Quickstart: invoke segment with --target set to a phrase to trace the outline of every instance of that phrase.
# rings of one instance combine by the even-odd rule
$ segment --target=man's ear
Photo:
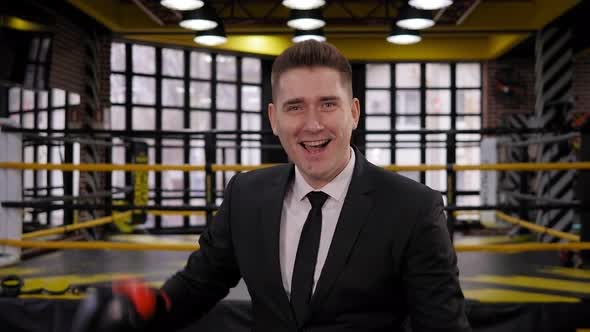
[[[269,121],[271,125],[272,130],[274,135],[277,136],[277,132],[276,127],[277,129],[276,121],[277,121],[276,117],[276,113],[277,111],[275,106],[273,103],[269,103],[268,106],[268,115]]]
[[[359,102],[358,98],[353,98],[352,102],[351,109],[353,120],[353,129],[356,129],[358,125],[358,123],[360,116],[360,100]]]

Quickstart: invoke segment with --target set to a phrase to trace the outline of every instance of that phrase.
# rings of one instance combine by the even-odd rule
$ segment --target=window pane
[[[65,116],[65,110],[61,109],[56,109],[58,110],[53,110],[52,113],[51,128],[54,129],[60,130],[65,129],[65,122],[66,124]]]
[[[132,45],[132,64],[133,72],[137,73],[150,74],[155,74],[155,49],[154,47],[138,45]]]
[[[426,113],[437,114],[450,114],[450,90],[426,90]]]
[[[442,191],[446,189],[446,171],[426,171],[426,185],[436,190]],[[446,149],[442,148],[426,148],[426,164],[431,165],[437,165],[446,164]]]
[[[451,126],[450,125],[450,116],[426,116],[426,129],[433,130],[449,130]],[[445,140],[447,137],[447,135],[443,133],[439,134],[435,134],[427,135],[427,140]]]
[[[419,114],[421,106],[420,105],[420,90],[396,90],[396,114]]]
[[[79,105],[81,100],[80,95],[76,93],[68,93],[68,104],[71,106],[75,105]]]
[[[26,112],[28,113],[23,113],[22,120],[22,126],[25,128],[34,128],[34,113],[30,112]]]
[[[420,87],[420,64],[414,63],[410,63],[406,64],[396,64],[396,87],[400,87],[404,88],[409,87],[409,88]]]
[[[161,224],[163,228],[172,227],[182,227],[183,225],[183,216],[179,215],[164,215],[161,220]],[[180,206],[184,205],[183,201],[178,199],[171,199],[173,200],[168,199],[170,200],[165,200],[165,205],[174,206]]]
[[[241,163],[249,165],[257,165],[261,163],[260,140],[262,135],[251,134],[241,136],[243,137],[242,145],[243,147],[241,151]],[[261,131],[261,115],[257,114],[242,114],[241,120],[242,130]]]
[[[194,148],[191,146],[203,146],[204,144],[203,140],[192,140],[191,143],[190,157],[190,161],[191,165],[205,165],[205,157],[204,148]],[[205,190],[205,176],[204,172],[190,172],[190,186],[191,190]],[[201,202],[200,205],[203,206],[205,202]]]
[[[111,46],[111,71],[125,71],[125,44],[119,43],[112,43]]]
[[[20,88],[10,88],[9,91],[9,101],[8,110],[11,111],[19,111],[20,109],[21,97],[20,92],[21,92]]]
[[[228,84],[218,83],[217,88],[216,105],[217,109],[228,110],[236,110],[237,106],[237,90],[236,85],[232,84]]]
[[[31,110],[35,108],[35,95],[33,91],[29,90],[23,90],[22,103],[22,109],[25,110]]]
[[[366,153],[366,158],[371,162],[377,165],[382,166],[391,164],[391,150],[388,148],[370,148],[371,144],[367,144]]]
[[[420,149],[396,149],[395,154],[396,152],[396,165],[416,165],[420,164]],[[419,172],[398,172],[402,175],[415,180],[415,181],[419,181],[420,177],[419,176]]]
[[[365,125],[367,130],[390,130],[391,128],[391,122],[389,117],[373,116],[367,116],[365,121]]]
[[[420,116],[396,116],[396,130],[417,130],[421,128],[420,123]],[[396,134],[396,141],[420,141],[420,135],[418,134]]]
[[[389,88],[391,85],[391,81],[390,64],[366,64],[366,86],[370,88]]]
[[[231,56],[219,55],[216,57],[217,71],[217,79],[220,80],[232,81],[236,81],[236,56]]]
[[[126,91],[125,84],[125,76],[121,75],[113,74],[110,76],[110,80],[111,102],[114,103],[119,103],[121,104],[125,102],[125,95]]]
[[[216,115],[216,122],[217,120],[216,126],[217,124],[216,129],[221,130],[236,130],[237,128],[237,121],[236,114],[234,113],[222,112],[218,112]]]
[[[192,130],[199,131],[210,130],[211,128],[211,116],[210,112],[194,111],[192,111],[190,115],[190,129]]]
[[[242,81],[246,83],[261,83],[261,63],[260,59],[254,58],[242,58]]]
[[[242,114],[241,118],[242,124],[241,122],[242,128],[240,129],[251,131],[260,131],[261,129],[261,116],[258,114]],[[249,138],[252,135],[248,135]]]
[[[390,114],[391,110],[391,104],[390,91],[386,90],[366,90],[366,114]]]
[[[37,129],[43,129],[43,130],[48,128],[48,112],[46,111],[38,111],[37,114]]]
[[[478,88],[478,90],[457,90],[457,114],[481,114],[481,92]]]
[[[155,110],[152,108],[138,107],[134,107],[132,111],[132,120],[133,118],[132,127],[133,130],[155,130]]]
[[[110,114],[111,129],[114,130],[125,130],[126,128],[126,123],[125,108],[121,106],[113,106],[112,105]]]
[[[456,128],[460,130],[477,130],[481,129],[481,116],[457,116],[456,121]],[[480,134],[457,134],[457,141],[472,140],[480,140],[481,138]]]
[[[480,190],[481,182],[480,171],[463,171],[461,172],[457,172],[457,190]],[[461,148],[457,147],[456,150],[456,163],[462,165],[477,165],[481,163],[480,158],[480,147],[469,147]]]
[[[450,65],[448,64],[430,63],[426,65],[426,87],[450,87]]]
[[[20,125],[20,122],[21,118],[19,113],[11,113],[9,117],[13,122],[15,124]]]
[[[190,106],[196,108],[211,108],[211,84],[208,82],[196,82],[194,81],[190,83]]]
[[[36,91],[37,101],[37,109],[42,110],[47,110],[49,101],[48,97],[49,95],[50,94],[46,91],[38,91],[37,93]],[[61,107],[65,105],[65,97],[63,97],[63,102],[61,97],[65,95],[65,91],[61,90],[55,89],[53,95],[54,100],[53,101],[53,105],[56,107]],[[57,90],[63,94],[56,94]]]
[[[242,110],[247,111],[261,111],[261,88],[258,86],[254,86],[244,85],[241,89],[242,94],[241,98],[241,106]]]
[[[456,65],[456,87],[481,87],[481,71],[480,64],[476,63],[461,63]]]
[[[184,116],[183,111],[179,110],[164,109],[162,119],[162,130],[177,130],[184,129]],[[180,142],[178,140],[177,144]]]
[[[162,49],[162,74],[167,75],[173,76],[182,77],[184,73],[184,62],[183,51],[179,50],[169,49]]]
[[[125,164],[125,150],[126,150],[124,146],[114,146],[111,153],[112,163],[117,164]],[[113,171],[111,177],[113,187],[125,187],[125,171]],[[117,145],[123,144],[122,140],[118,138],[113,138],[113,143]]]
[[[138,76],[134,76],[132,80],[132,103],[137,104],[155,104],[155,79],[151,78]]]
[[[205,53],[197,52],[191,52],[191,77],[196,78],[207,79],[211,79],[211,64],[212,60],[211,55]]]
[[[184,104],[184,83],[182,80],[164,79],[162,81],[162,102],[164,106],[175,106],[182,107]]]

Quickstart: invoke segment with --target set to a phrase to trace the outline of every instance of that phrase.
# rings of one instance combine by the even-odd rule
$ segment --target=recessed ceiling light
[[[200,8],[204,6],[204,1],[198,0],[161,0],[160,3],[161,5],[166,7],[170,9],[182,11],[190,10],[194,10]]]
[[[312,9],[310,10],[291,10],[290,13],[289,19],[287,23],[288,26],[294,29],[303,30],[310,30],[322,28],[325,24],[322,13],[320,9]]]
[[[294,38],[293,36],[292,41],[296,43],[311,39],[322,42],[326,41],[326,38],[322,29],[316,29],[312,30],[296,30],[295,33]]]
[[[285,7],[292,9],[304,10],[313,9],[321,7],[325,4],[325,0],[283,0],[282,3]]]
[[[391,43],[403,45],[407,45],[417,43],[421,41],[421,37],[419,32],[414,30],[410,30],[397,27],[394,27],[389,36],[385,39]]]
[[[413,7],[420,9],[429,10],[436,10],[447,7],[453,4],[453,0],[409,0],[408,4]]]

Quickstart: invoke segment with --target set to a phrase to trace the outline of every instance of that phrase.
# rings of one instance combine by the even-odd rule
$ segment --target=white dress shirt
[[[315,268],[313,291],[314,291],[326,259],[344,201],[353,173],[355,161],[355,151],[350,147],[350,157],[347,165],[333,180],[320,189],[314,189],[306,182],[298,168],[295,166],[295,177],[286,194],[283,203],[280,228],[280,262],[283,285],[286,292],[290,298],[292,277],[298,245],[301,233],[308,214],[312,207],[306,196],[310,191],[322,191],[329,195],[322,208],[322,224],[320,241],[317,260]]]

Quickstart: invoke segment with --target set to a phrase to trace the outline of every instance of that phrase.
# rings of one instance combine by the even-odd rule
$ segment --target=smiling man
[[[168,280],[156,296],[159,300],[152,326],[170,329],[199,318],[225,296],[243,277],[252,299],[253,331],[403,331],[409,323],[413,331],[470,331],[464,311],[464,299],[459,284],[455,253],[447,231],[441,194],[421,184],[373,165],[350,143],[352,132],[358,125],[360,110],[359,100],[352,96],[352,74],[349,62],[331,44],[308,41],[293,45],[275,60],[272,72],[273,101],[267,108],[274,134],[278,136],[292,163],[239,174],[232,178],[226,189],[223,202],[214,220],[199,239],[200,249],[191,255],[185,268]]]

